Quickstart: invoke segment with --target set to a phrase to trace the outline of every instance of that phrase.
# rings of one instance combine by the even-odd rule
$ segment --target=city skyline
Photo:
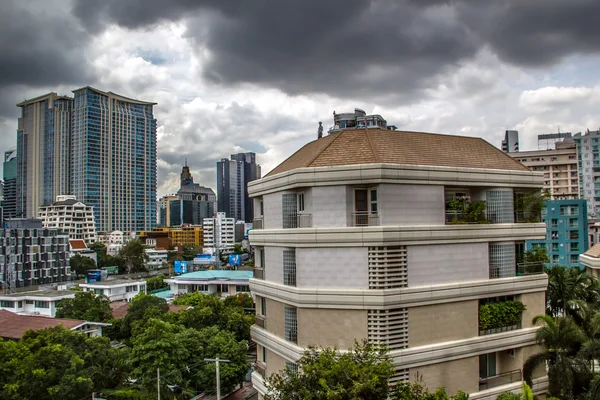
[[[187,157],[197,181],[216,190],[215,162],[230,154],[254,151],[266,174],[295,149],[316,137],[318,120],[329,128],[332,111],[360,107],[371,113],[379,113],[398,129],[478,136],[499,147],[505,129],[519,130],[522,150],[534,149],[535,137],[539,133],[594,130],[600,126],[600,115],[596,115],[600,89],[594,70],[599,50],[584,22],[595,15],[597,5],[587,0],[565,3],[557,1],[474,5],[467,1],[443,2],[361,2],[317,4],[309,1],[294,3],[295,13],[285,13],[280,4],[267,2],[253,7],[174,1],[166,13],[159,2],[129,1],[126,7],[110,1],[99,5],[79,0],[24,2],[6,1],[0,21],[4,28],[0,46],[4,59],[0,83],[3,94],[0,104],[0,147],[5,150],[14,145],[18,102],[50,91],[69,95],[71,88],[89,85],[134,98],[149,98],[158,103],[158,196],[177,191],[182,158]],[[270,23],[285,14],[286,24]],[[245,38],[240,48],[238,37]]]

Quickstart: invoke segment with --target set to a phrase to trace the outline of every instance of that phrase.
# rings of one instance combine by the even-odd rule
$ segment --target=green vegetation
[[[521,301],[502,301],[500,302],[493,302],[480,305],[479,310],[479,330],[485,330],[503,328],[521,324],[522,313],[527,308]]]
[[[129,241],[123,246],[119,252],[119,258],[123,260],[123,265],[126,269],[127,273],[143,272],[147,272],[146,265],[149,258],[145,251],[145,248],[139,240],[134,239]]]
[[[56,318],[62,318],[82,320],[93,322],[106,322],[112,318],[112,312],[109,304],[109,300],[104,296],[98,296],[91,292],[77,292],[74,298],[70,299],[64,299],[57,304]]]
[[[455,224],[476,223],[487,223],[486,214],[487,205],[485,201],[479,200],[453,199],[448,204],[448,208],[451,213],[452,217],[451,223]]]
[[[157,290],[165,288],[168,288],[169,286],[165,281],[164,283],[164,279],[168,278],[167,276],[163,275],[158,275],[160,276],[151,277],[147,279],[146,280],[147,287],[147,291],[151,292]]]
[[[96,264],[94,260],[88,257],[82,256],[77,254],[70,258],[69,263],[72,272],[75,272],[77,280],[80,276],[85,276],[88,270],[96,269],[97,268]]]

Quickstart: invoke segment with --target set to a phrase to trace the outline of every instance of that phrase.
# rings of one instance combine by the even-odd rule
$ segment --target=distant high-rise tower
[[[224,212],[228,218],[250,222],[253,220],[253,203],[249,197],[247,188],[248,182],[261,178],[261,172],[260,165],[256,164],[256,157],[255,153],[249,152],[247,153],[231,154],[231,160],[224,158],[217,163],[217,206],[218,212]]]
[[[518,131],[514,130],[506,130],[504,139],[502,142],[502,151],[509,153],[518,152],[519,150],[519,146]]]
[[[157,140],[156,133],[157,123],[153,113],[155,103],[130,99],[111,92],[105,92],[89,87],[73,90],[74,96],[72,140],[72,195],[87,205],[93,207],[98,231],[107,232],[118,230],[127,232],[147,230],[156,225],[156,200],[157,178],[156,164]]]
[[[50,93],[39,97],[21,102],[17,106],[21,108],[21,116],[18,121],[17,138],[16,205],[16,214],[20,217],[32,218],[37,216],[39,206],[52,203],[57,195],[70,193],[70,171],[71,153],[70,149],[71,113],[74,99],[64,96],[59,96],[55,93]]]
[[[17,152],[15,148],[4,153],[3,171],[4,191],[3,209],[4,213],[4,218],[16,218],[16,198],[17,176]]]

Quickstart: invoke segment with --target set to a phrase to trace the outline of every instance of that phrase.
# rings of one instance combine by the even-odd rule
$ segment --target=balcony
[[[353,226],[357,227],[372,226],[379,226],[379,215],[375,212],[363,211],[365,212],[353,212]]]
[[[544,266],[543,262],[526,262],[524,263],[517,263],[516,266],[514,264],[510,265],[503,265],[492,263],[490,263],[489,270],[489,279],[495,279],[511,277],[518,276],[535,275],[544,273]]]
[[[253,220],[253,229],[264,229],[264,221],[263,217],[258,217]]]
[[[261,315],[256,315],[255,320],[255,324],[259,327],[263,329],[266,329],[266,320],[265,316]]]
[[[265,366],[261,363],[259,362],[257,362],[253,364],[254,370],[257,372],[264,378],[266,377],[266,370]]]
[[[297,214],[285,215],[283,221],[283,228],[308,228],[312,227],[312,214],[303,213],[301,214]]]
[[[255,268],[253,269],[254,273],[253,277],[256,279],[264,280],[264,269],[262,268]]]
[[[519,382],[522,380],[522,375],[520,369],[502,373],[497,375],[479,379],[479,389],[480,391],[512,383]]]
[[[522,302],[513,300],[495,301],[480,304],[479,309],[479,335],[482,336],[521,329],[522,315],[526,308]]]
[[[517,276],[533,275],[538,274],[544,274],[544,263],[541,261],[535,261],[533,262],[525,262],[517,264],[517,273],[516,271]]]

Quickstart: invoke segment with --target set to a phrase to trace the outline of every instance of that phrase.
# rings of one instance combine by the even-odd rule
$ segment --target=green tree
[[[243,253],[243,249],[241,244],[234,244],[233,251],[234,254],[241,254]]]
[[[331,399],[341,400],[350,399],[362,399],[383,400],[388,398],[389,391],[388,380],[392,377],[394,370],[392,363],[388,358],[386,348],[365,341],[361,343],[355,343],[353,348],[343,353],[336,349],[308,349],[297,363],[298,371],[287,369],[282,373],[272,375],[265,380],[269,393],[264,397],[268,400],[290,400]]]
[[[81,276],[85,276],[88,270],[94,269],[96,268],[96,264],[94,260],[88,257],[82,256],[77,254],[70,258],[69,262],[71,269],[71,271],[75,272],[77,279]]]
[[[469,395],[461,390],[458,391],[454,396],[448,396],[448,395],[443,387],[439,387],[433,394],[424,386],[420,380],[416,382],[400,382],[393,388],[389,398],[392,400],[468,400]],[[505,399],[509,400],[513,399]]]
[[[121,328],[121,338],[127,339],[131,337],[135,329],[143,325],[152,318],[159,319],[164,319],[166,315],[169,311],[169,307],[165,299],[141,293],[133,299],[125,317],[122,319]]]
[[[111,265],[106,265],[105,262],[107,254],[107,250],[106,246],[102,243],[98,241],[88,245],[88,248],[93,251],[96,252],[97,258],[97,262],[98,268],[102,268]]]
[[[534,396],[532,391],[529,385],[525,381],[522,385],[522,390],[520,394],[509,392],[505,392],[498,395],[496,400],[534,400]]]
[[[600,301],[600,288],[597,280],[583,271],[576,268],[560,266],[555,266],[548,269],[549,281],[546,297],[548,306],[547,314],[554,317],[565,315],[570,316],[583,326],[588,319],[592,316]]]
[[[202,252],[202,248],[199,246],[185,245],[182,252],[181,257],[183,260],[190,261],[194,259],[196,255]]]
[[[169,285],[163,280],[167,278],[165,275],[158,275],[160,276],[151,277],[147,279],[146,278],[147,287],[147,291],[151,291],[163,288],[169,287]]]
[[[56,317],[61,318],[77,319],[94,322],[105,322],[112,318],[112,312],[109,304],[109,300],[104,296],[98,296],[91,292],[77,292],[74,298],[70,299],[65,299],[59,302],[57,306]]]
[[[148,262],[149,258],[145,251],[144,245],[137,239],[133,239],[128,242],[123,246],[119,252],[119,256],[123,261],[123,265],[126,269],[127,273],[142,272],[146,272],[146,263]]]

